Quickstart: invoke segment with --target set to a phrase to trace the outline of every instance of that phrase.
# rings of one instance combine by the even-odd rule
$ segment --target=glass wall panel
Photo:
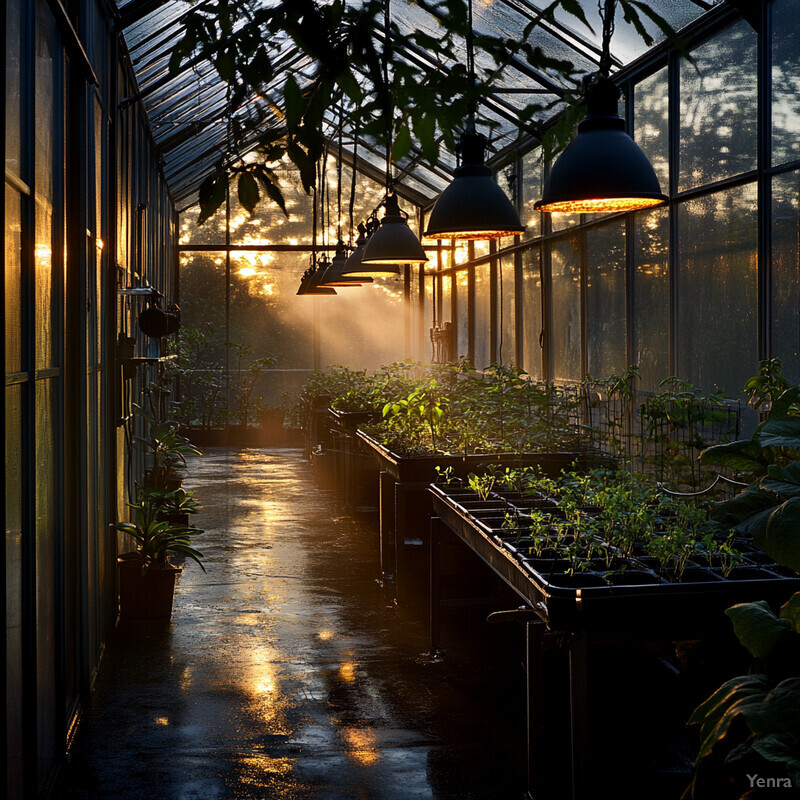
[[[757,194],[755,183],[686,202],[679,209],[679,253],[677,283],[677,374],[706,390],[718,384],[728,396],[734,397],[757,368]]]
[[[498,332],[498,351],[497,358],[499,364],[514,364],[516,360],[516,324],[515,311],[516,307],[515,270],[514,256],[498,259],[498,290],[497,294]]]
[[[474,253],[473,258],[477,259],[489,255],[491,243],[486,240],[477,240],[471,243],[474,247]]]
[[[668,139],[669,104],[667,67],[636,84],[634,91],[634,138],[652,164],[658,178],[663,193],[669,194],[669,162]]]
[[[53,320],[54,314],[52,277],[53,267],[53,200],[54,182],[53,165],[55,138],[55,121],[54,112],[56,105],[54,81],[54,32],[43,20],[52,19],[48,12],[42,14],[37,42],[36,63],[36,115],[35,138],[36,155],[35,196],[35,257],[34,270],[36,335],[36,354],[35,365],[37,369],[49,368],[53,363]]]
[[[525,250],[522,255],[522,296],[520,309],[523,341],[522,342],[522,368],[533,377],[539,378],[543,377],[542,362],[542,353],[540,343],[540,338],[542,329],[541,308],[541,295],[540,252],[538,248]]]
[[[246,251],[231,253],[230,318],[231,367],[234,382],[240,374],[237,370],[246,369],[254,359],[272,357],[276,359],[274,369],[313,369],[313,324],[314,297],[296,296],[300,277],[307,266],[308,258],[307,254]],[[278,373],[270,373],[261,377],[254,391],[254,397],[261,396],[267,404],[275,405],[279,402],[282,390],[277,381]]]
[[[182,339],[186,339],[188,331],[197,331],[191,337],[198,339],[198,346],[202,348],[202,358],[206,363],[215,362],[221,367],[225,362],[225,275],[226,267],[225,252],[181,252],[180,257],[180,283]],[[232,281],[239,282],[244,276],[232,277]]]
[[[456,357],[466,357],[469,353],[469,305],[468,301],[469,281],[469,274],[467,270],[460,270],[454,274],[453,283],[453,289],[456,299],[457,326],[456,335]]]
[[[412,349],[409,355],[418,360],[427,360],[430,356],[431,347],[430,332],[434,316],[434,299],[438,303],[439,293],[438,280],[434,273],[434,266],[429,266],[430,273],[425,273],[421,283],[420,278],[420,266],[406,267],[411,270],[412,277],[408,310],[411,321]],[[423,291],[423,304],[420,308],[420,291]],[[433,254],[432,264],[436,265],[436,255]]]
[[[497,171],[494,176],[496,181],[515,208],[519,210],[519,179],[517,173],[517,162],[515,158],[511,163]],[[514,245],[515,236],[500,237],[496,243],[498,250]]]
[[[452,316],[453,278],[452,274],[447,275],[443,275],[441,279],[441,306],[440,325],[452,322]]]
[[[746,21],[742,20],[719,32],[692,52],[692,63],[682,59],[680,71],[680,159],[679,190],[684,190],[755,169],[757,140],[757,87],[756,78],[757,56],[757,39],[755,31]]]
[[[772,304],[771,355],[781,357],[785,374],[793,381],[800,382],[800,270],[798,266],[800,262],[800,172],[793,172],[774,177],[772,185],[772,271],[771,290]]]
[[[25,386],[13,385],[5,388],[5,487],[4,491],[5,515],[5,539],[6,665],[6,730],[7,798],[21,798],[23,750],[21,732],[23,728],[22,697],[23,666],[22,607],[23,544],[22,521],[22,470],[21,457],[23,444],[22,429],[22,397]]]
[[[440,285],[440,302],[436,313],[441,323],[453,321],[453,289],[454,275],[452,273],[441,276]],[[451,263],[450,252],[442,249],[439,253],[439,262],[441,269],[447,269]]]
[[[624,370],[626,359],[626,295],[625,266],[626,258],[624,221],[619,221],[586,231],[587,260],[586,301],[587,325],[586,330],[587,368],[591,375],[599,378]]]
[[[660,382],[670,374],[669,360],[670,338],[669,233],[669,214],[667,209],[658,209],[648,212],[642,212],[633,216],[634,232],[633,258],[632,361],[640,367],[640,387],[646,391],[656,391]]]
[[[798,159],[797,142],[797,134],[800,129],[800,61],[797,56],[800,36],[800,7],[795,0],[775,0],[771,3],[772,23],[772,163],[776,165]]]
[[[535,210],[534,205],[542,196],[543,157],[541,149],[537,148],[522,156],[522,205],[521,220],[526,229],[522,235],[523,239],[529,239],[541,234],[541,212]]]
[[[21,221],[22,199],[20,193],[6,184],[5,189],[5,320],[5,367],[7,374],[22,371],[22,311],[21,232]]]
[[[21,160],[21,99],[22,95],[21,78],[21,40],[22,0],[7,0],[5,15],[6,30],[5,87],[5,168],[12,174],[23,179]]]
[[[62,752],[62,746],[57,737],[54,721],[59,718],[55,672],[56,664],[56,623],[60,611],[56,601],[56,587],[58,582],[59,562],[56,543],[59,529],[58,508],[58,466],[56,459],[58,444],[54,423],[58,418],[57,387],[55,380],[38,380],[36,384],[36,439],[35,443],[36,475],[35,495],[36,499],[36,593],[37,689],[39,767],[40,788],[44,789]]]
[[[491,272],[489,263],[475,268],[475,308],[474,331],[474,364],[477,369],[481,370],[486,368],[492,364],[491,339]]]
[[[551,230],[556,231],[565,230],[581,223],[581,214],[573,213],[555,213],[550,213],[549,215],[551,222]]]
[[[569,236],[553,242],[551,258],[552,310],[552,325],[551,336],[553,360],[553,377],[557,380],[582,380],[581,357],[581,260],[582,241],[579,236]]]

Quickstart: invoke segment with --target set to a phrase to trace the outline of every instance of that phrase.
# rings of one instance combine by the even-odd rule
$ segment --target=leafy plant
[[[182,488],[172,489],[151,489],[141,488],[139,496],[141,500],[146,499],[159,507],[159,512],[160,517],[171,515],[188,515],[198,513],[200,506],[192,494]]]
[[[386,403],[382,411],[389,428],[399,430],[409,435],[419,443],[426,434],[430,436],[430,445],[433,451],[437,451],[437,438],[444,423],[448,406],[448,402],[439,389],[436,379],[430,379],[427,384],[414,389],[407,397]]]
[[[756,409],[760,409],[770,405],[785,391],[790,387],[790,383],[782,374],[782,360],[776,357],[759,361],[758,367],[759,373],[747,380],[741,392],[747,395],[748,403]]]
[[[737,604],[726,611],[738,639],[754,659],[752,673],[728,680],[693,712],[688,724],[698,727],[701,741],[694,779],[683,795],[684,800],[701,800],[743,796],[746,788],[745,773],[775,774],[788,784],[800,789],[800,612],[800,593],[796,593],[782,606],[777,616],[765,601]],[[726,792],[726,785],[735,790]]]
[[[436,483],[441,485],[448,486],[461,482],[461,479],[454,476],[454,469],[452,466],[442,467],[438,465],[434,467],[437,476]]]
[[[146,429],[146,436],[134,436],[135,440],[144,446],[149,454],[151,464],[144,481],[149,489],[166,489],[169,478],[177,469],[186,465],[185,456],[189,454],[200,455],[201,451],[179,432],[178,422],[166,416],[165,409],[170,392],[161,385],[153,383],[146,394],[147,407],[134,404],[134,412]]]
[[[795,593],[781,608],[777,616],[765,601],[738,604],[725,611],[734,626],[734,633],[754,659],[751,673],[730,679],[695,710],[688,724],[699,727],[701,740],[693,781],[684,794],[686,800],[718,799],[721,787],[734,785],[731,798],[745,792],[745,772],[776,775],[800,789],[800,593]],[[705,464],[735,468],[754,476],[746,490],[715,508],[714,517],[752,539],[779,564],[800,571],[800,460],[800,387],[791,386],[774,398],[780,372],[773,363],[760,368],[759,380],[749,381],[752,402],[771,404],[769,414],[750,439],[712,447],[700,454]]]
[[[469,473],[467,477],[469,487],[478,494],[481,500],[487,500],[491,494],[496,482],[495,474],[488,472],[481,475],[473,473]]]
[[[800,460],[795,460],[800,454],[800,387],[795,386],[783,392],[773,403],[768,418],[761,423],[750,439],[714,446],[702,452],[700,458],[704,464],[732,468],[752,474],[754,478],[744,491],[714,509],[713,517],[724,525],[736,528],[740,533],[753,538],[757,545],[777,561],[800,571],[800,538],[796,535],[800,522]]]
[[[153,495],[146,492],[140,492],[136,501],[127,505],[133,510],[133,520],[129,522],[117,522],[112,524],[112,528],[130,536],[135,542],[137,556],[141,563],[141,568],[143,575],[150,567],[161,568],[166,566],[170,555],[181,555],[191,558],[205,571],[201,560],[202,554],[191,546],[191,538],[204,532],[200,529],[175,524],[160,518],[165,507]]]

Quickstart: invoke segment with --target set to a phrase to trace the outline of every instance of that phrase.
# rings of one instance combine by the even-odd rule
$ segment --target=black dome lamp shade
[[[469,240],[487,240],[522,233],[524,229],[514,206],[497,183],[493,180],[491,170],[485,163],[486,138],[471,127],[461,137],[459,146],[461,165],[455,169],[453,181],[441,194],[430,214],[424,236],[435,238]]]
[[[620,91],[610,78],[598,75],[589,86],[586,93],[587,115],[578,128],[578,135],[555,162],[545,185],[542,199],[535,204],[536,209],[547,212],[578,213],[605,213],[638,210],[662,204],[669,199],[662,192],[654,169],[641,149],[625,131],[625,121],[616,113]]]
[[[301,280],[300,285],[296,294],[299,295],[336,295],[337,293],[333,287],[319,286],[319,280],[322,274],[320,269],[315,266],[313,266],[306,270]]]
[[[337,244],[336,252],[333,259],[328,263],[325,257],[325,262],[326,266],[318,282],[319,287],[339,287],[360,286],[366,283],[372,283],[372,277],[358,277],[350,275],[344,275],[343,271],[347,262],[348,256],[343,241],[340,239]]]
[[[610,43],[614,30],[615,0],[603,0],[599,10],[603,24],[602,50],[598,74],[585,78],[587,115],[578,128],[578,135],[553,164],[544,188],[543,197],[533,206],[540,211],[568,213],[604,213],[633,211],[660,205],[669,199],[663,194],[652,166],[640,148],[625,131],[625,123],[618,113],[619,89],[609,76],[611,64]]]
[[[354,252],[348,258],[343,271],[344,276],[363,277],[387,275],[399,275],[400,267],[397,263],[387,264],[372,264],[362,266],[362,258],[368,242],[372,235],[381,225],[374,212],[365,223],[359,223],[358,228],[359,234]]]
[[[361,262],[362,266],[395,266],[399,264],[422,264],[429,260],[419,240],[407,223],[407,214],[400,209],[396,194],[390,190],[384,202],[385,214],[381,221],[380,226],[370,237],[365,247]]]

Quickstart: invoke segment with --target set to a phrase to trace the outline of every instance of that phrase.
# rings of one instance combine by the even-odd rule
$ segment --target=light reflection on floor
[[[156,634],[144,625],[123,627],[108,649],[91,714],[86,720],[65,793],[67,799],[222,800],[503,800],[521,797],[519,731],[514,720],[505,732],[472,685],[462,665],[432,664],[423,654],[427,643],[424,627],[390,606],[377,583],[374,523],[343,516],[330,494],[309,487],[307,466],[298,451],[212,449],[208,455],[191,461],[186,487],[195,489],[204,509],[197,523],[207,530],[196,544],[205,554],[207,574],[190,564],[180,578],[172,625]]]

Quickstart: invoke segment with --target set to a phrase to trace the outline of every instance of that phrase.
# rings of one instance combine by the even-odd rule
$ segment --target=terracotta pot
[[[176,575],[181,569],[170,564],[165,567],[150,567],[142,575],[141,564],[137,553],[128,553],[118,557],[119,592],[120,598],[120,616],[125,619],[167,619],[171,618]]]

